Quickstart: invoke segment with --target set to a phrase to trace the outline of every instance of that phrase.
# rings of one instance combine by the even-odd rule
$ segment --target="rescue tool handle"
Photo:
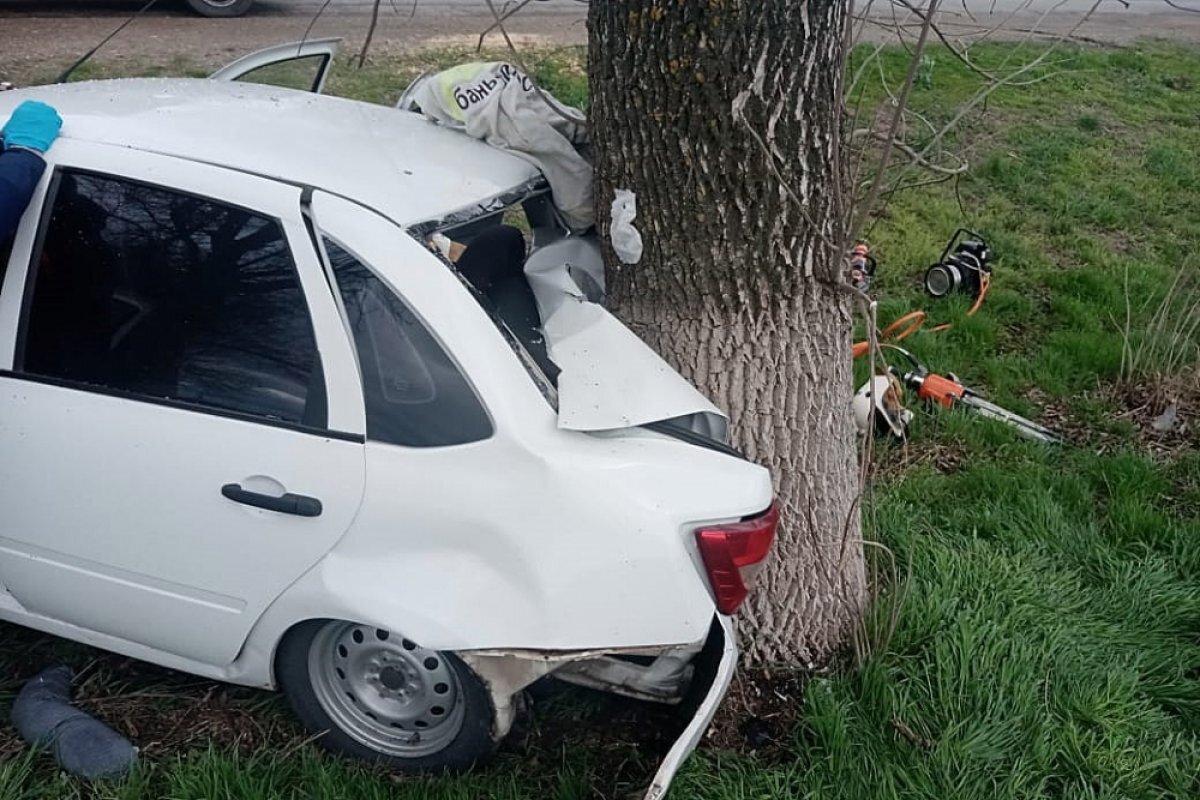
[[[935,374],[929,374],[924,376],[919,386],[918,395],[921,399],[931,401],[941,405],[946,408],[952,407],[956,401],[960,400],[964,396],[965,390],[962,385],[946,377]]]
[[[237,483],[222,485],[221,494],[226,498],[238,503],[281,513],[307,517],[315,517],[321,515],[323,508],[321,501],[317,498],[289,493],[277,497],[244,489]]]

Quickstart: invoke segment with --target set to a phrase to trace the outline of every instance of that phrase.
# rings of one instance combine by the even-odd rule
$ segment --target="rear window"
[[[328,237],[323,241],[335,276],[357,352],[363,387],[368,439],[412,447],[432,447],[462,444],[489,438],[493,430],[490,419],[469,382],[429,330],[406,303],[354,255]]]

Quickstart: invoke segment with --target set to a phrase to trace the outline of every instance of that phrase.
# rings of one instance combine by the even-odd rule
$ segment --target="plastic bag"
[[[633,224],[636,214],[636,195],[631,191],[623,189],[616,189],[611,211],[610,239],[615,252],[622,263],[631,265],[639,262],[643,252],[642,236]]]

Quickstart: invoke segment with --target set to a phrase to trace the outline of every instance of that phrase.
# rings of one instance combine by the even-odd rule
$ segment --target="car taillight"
[[[773,504],[768,510],[758,517],[742,522],[698,529],[695,534],[701,556],[715,595],[718,611],[727,615],[734,613],[746,598],[754,578],[769,552],[779,519],[778,508]]]

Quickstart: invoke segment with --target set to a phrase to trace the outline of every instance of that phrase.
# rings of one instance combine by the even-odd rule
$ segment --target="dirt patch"
[[[637,794],[646,788],[663,758],[688,721],[678,708],[647,703],[568,685],[553,679],[543,679],[529,689],[530,707],[522,714],[501,747],[501,757],[519,758],[523,769],[553,771],[562,762],[564,752],[586,753],[588,796],[600,800],[615,800]]]
[[[186,64],[189,68],[214,69],[242,55],[265,47],[304,38],[340,37],[342,54],[358,54],[370,25],[369,4],[335,3],[317,18],[320,3],[265,3],[240,19],[201,19],[165,3],[138,19],[101,49],[92,61],[106,66]],[[94,46],[136,9],[81,5],[59,9],[50,3],[22,3],[0,8],[0,78],[21,85],[50,79]],[[405,54],[431,47],[474,48],[491,19],[484,3],[457,8],[434,4],[420,6],[416,14],[397,13],[386,4],[371,44],[371,54],[378,57]],[[516,45],[526,49],[586,44],[585,6],[573,3],[561,13],[538,13],[541,3],[534,3],[532,10],[516,16],[507,27]],[[494,34],[487,38],[488,47],[504,47],[504,41]]]
[[[705,737],[704,746],[726,751],[752,755],[767,763],[794,762],[792,739],[803,718],[803,697],[809,675],[797,670],[775,670],[742,668],[735,676],[729,692]]]
[[[282,710],[281,699],[275,694],[201,679],[121,656],[87,648],[23,628],[4,625],[0,635],[6,654],[2,687],[6,701],[11,702],[24,683],[45,668],[65,662],[76,670],[74,683],[76,704],[135,742],[144,757],[152,759],[210,746],[234,746],[245,755],[264,747],[280,750],[303,744],[303,730]],[[10,727],[0,727],[0,761],[25,749]]]
[[[1173,457],[1183,450],[1200,447],[1200,364],[1180,374],[1171,376],[1162,376],[1110,388],[1113,395],[1127,410],[1124,414],[1137,428],[1139,446],[1153,455]]]
[[[939,440],[929,437],[922,437],[919,442],[908,440],[901,442],[892,439],[876,441],[869,478],[874,481],[890,483],[912,470],[922,467],[929,467],[943,474],[955,474],[969,462],[968,448],[961,442]],[[921,411],[919,402],[915,405],[910,402],[910,410]]]
[[[1069,443],[1092,450],[1099,455],[1132,445],[1159,462],[1173,460],[1183,452],[1200,447],[1200,364],[1175,376],[1163,376],[1130,382],[1104,384],[1076,398],[1052,399],[1035,390],[1028,393],[1028,398],[1042,407],[1040,422],[1060,432]],[[1080,400],[1116,410],[1103,424],[1091,424],[1072,413],[1072,405]],[[1133,428],[1133,436],[1123,429],[1122,423]]]

